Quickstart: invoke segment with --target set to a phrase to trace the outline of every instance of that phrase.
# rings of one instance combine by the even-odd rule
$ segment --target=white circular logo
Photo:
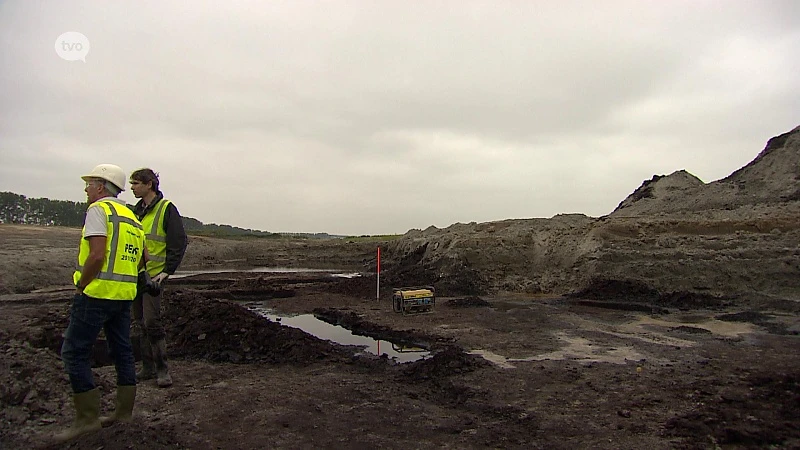
[[[59,57],[68,61],[81,61],[86,62],[86,56],[90,49],[90,44],[88,38],[80,32],[65,32],[58,37],[55,42],[55,50]]]

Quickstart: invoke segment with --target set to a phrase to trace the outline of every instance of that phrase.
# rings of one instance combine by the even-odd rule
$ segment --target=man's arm
[[[142,250],[142,257],[139,262],[138,268],[139,272],[143,270],[145,266],[147,261],[149,261],[149,254],[147,250],[146,245],[143,245]]]
[[[164,229],[166,233],[166,258],[164,272],[170,275],[174,274],[178,268],[184,256],[188,243],[188,239],[183,224],[181,216],[174,204],[170,203],[169,207],[165,210]]]
[[[97,277],[103,267],[105,260],[105,255],[107,236],[91,236],[86,238],[89,244],[90,252],[81,271],[81,277],[76,286],[79,292],[82,292],[89,283]]]

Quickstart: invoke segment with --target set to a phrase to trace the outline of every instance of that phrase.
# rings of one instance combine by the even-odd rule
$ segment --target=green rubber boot
[[[57,444],[65,443],[87,433],[99,430],[102,428],[99,418],[100,402],[100,390],[96,388],[83,393],[73,395],[73,402],[76,414],[73,424],[69,429],[55,435],[54,439]]]
[[[101,417],[100,421],[103,427],[109,426],[117,422],[131,422],[133,417],[133,411],[135,400],[137,387],[134,385],[132,386],[117,386],[115,409],[112,415],[107,417]]]

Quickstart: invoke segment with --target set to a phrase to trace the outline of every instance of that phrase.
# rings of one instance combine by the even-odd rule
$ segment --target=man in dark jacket
[[[148,258],[146,269],[153,281],[163,288],[164,283],[178,268],[184,256],[188,241],[180,214],[174,204],[165,198],[159,188],[159,175],[147,167],[133,172],[130,177],[131,189],[135,197],[140,199],[133,209],[134,213],[141,222],[145,233]],[[168,387],[172,385],[172,380],[168,370],[166,354],[166,334],[161,318],[161,301],[162,289],[157,296],[143,291],[138,295],[133,305],[133,314],[139,337],[142,356],[142,369],[136,375],[138,380],[157,378],[158,387]]]

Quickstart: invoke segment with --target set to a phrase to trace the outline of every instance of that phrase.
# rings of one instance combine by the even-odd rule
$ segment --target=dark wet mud
[[[800,448],[800,369],[795,338],[774,311],[719,311],[711,300],[685,300],[666,306],[637,287],[608,284],[598,293],[553,300],[518,300],[511,309],[494,307],[495,298],[470,294],[440,302],[430,314],[408,315],[393,313],[389,301],[375,301],[374,278],[334,279],[318,275],[288,275],[217,274],[175,280],[163,297],[168,348],[177,384],[167,391],[142,383],[139,424],[106,429],[70,447],[75,449],[168,448],[393,448],[698,448]],[[38,430],[52,430],[71,419],[66,377],[56,351],[67,322],[66,305],[22,303],[5,305],[0,332],[0,399],[3,409],[0,443],[14,443],[13,448],[31,448]],[[403,364],[329,341],[268,319],[246,307],[250,301],[313,316],[357,334],[430,351],[430,357]],[[104,410],[113,407],[114,370],[101,358],[105,347],[101,340],[96,348],[96,378],[104,394]],[[621,288],[630,290],[620,300],[610,294]]]
[[[455,308],[466,308],[485,307],[489,307],[492,305],[490,303],[478,296],[466,296],[468,297],[451,299],[443,302],[444,306]]]

